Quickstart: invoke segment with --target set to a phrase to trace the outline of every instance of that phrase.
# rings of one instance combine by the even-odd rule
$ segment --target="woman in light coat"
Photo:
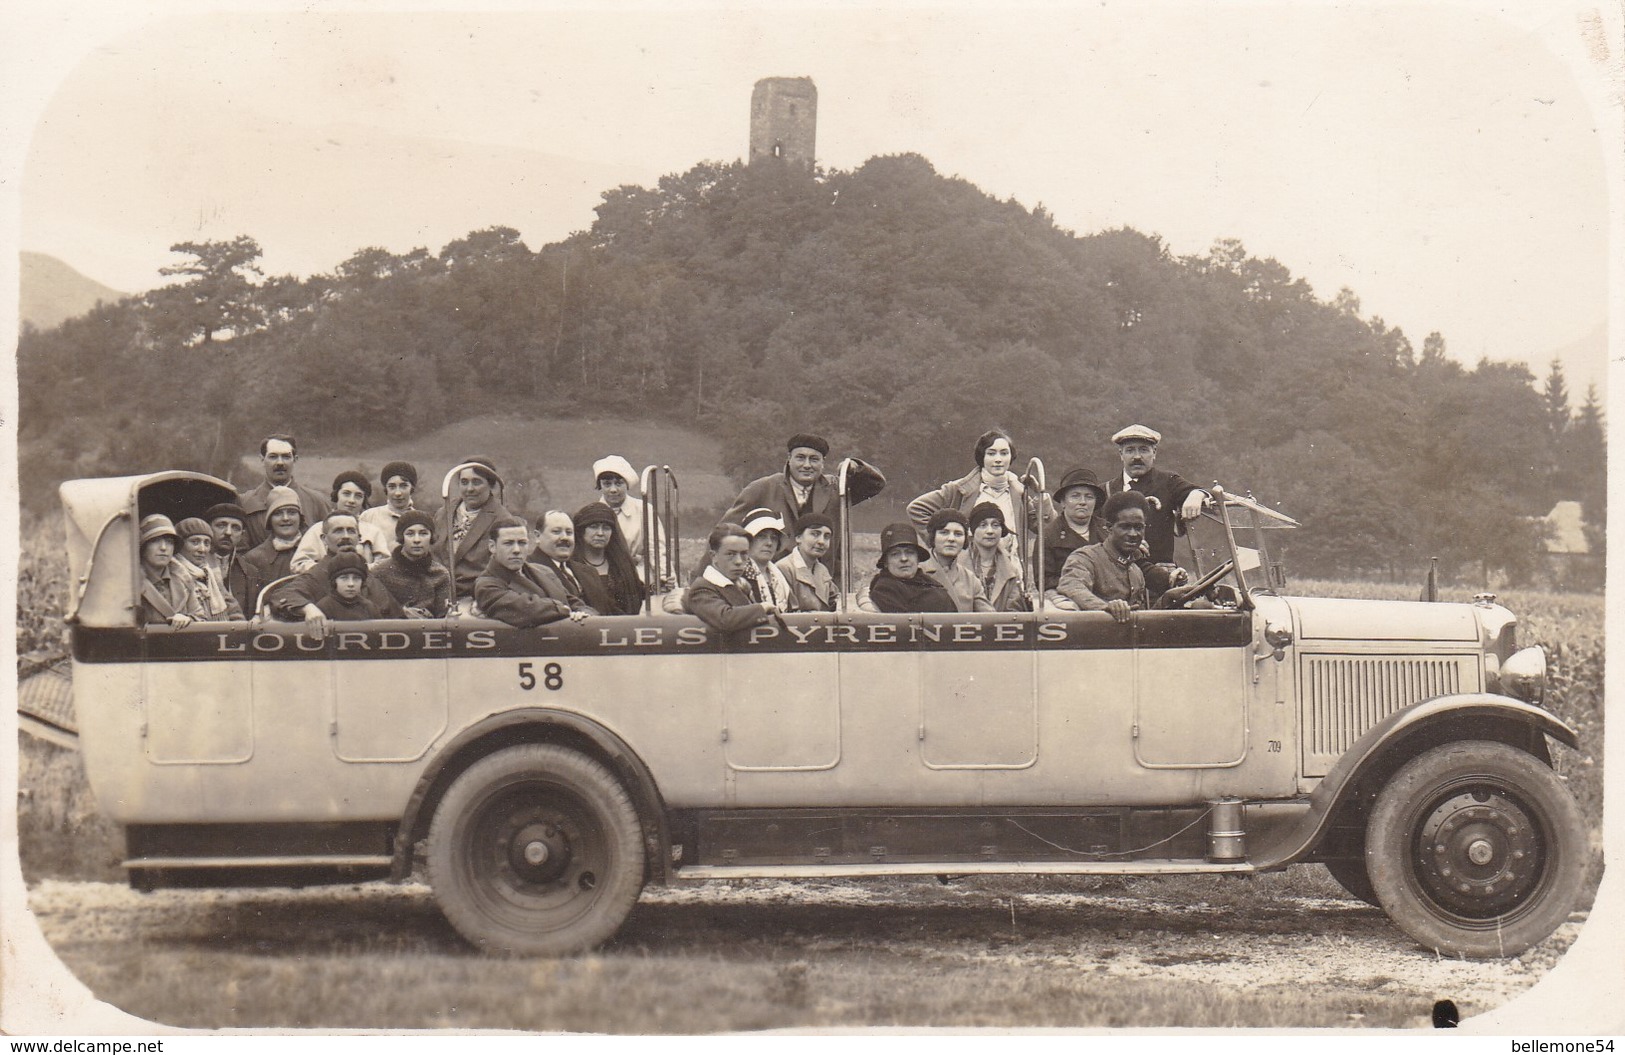
[[[967,516],[973,508],[985,501],[996,506],[1003,512],[1005,524],[1014,530],[1000,545],[1015,565],[1019,576],[1025,544],[1027,517],[1024,501],[1025,489],[1011,469],[1014,458],[1013,442],[1004,430],[993,429],[979,437],[973,452],[976,468],[960,479],[947,482],[937,489],[916,497],[906,506],[909,516],[917,531],[925,534],[932,515],[944,509],[954,509]]]
[[[1021,570],[1001,545],[1011,534],[1001,509],[992,503],[979,503],[967,517],[971,541],[959,561],[981,582],[984,594],[997,611],[1029,611],[1029,603],[1024,594]]]

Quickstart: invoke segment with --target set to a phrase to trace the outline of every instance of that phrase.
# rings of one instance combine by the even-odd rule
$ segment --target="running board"
[[[1259,871],[1249,862],[1211,862],[1201,859],[1175,859],[1166,861],[1010,862],[931,862],[807,865],[702,865],[680,866],[673,871],[673,878],[678,881],[696,881],[751,878],[764,879],[847,878],[926,875],[1009,875],[1013,874],[1116,875],[1231,874],[1255,874]]]
[[[122,866],[128,869],[195,869],[220,868],[357,867],[390,867],[394,861],[389,855],[296,855],[271,857],[217,857],[209,856],[187,857],[139,857],[124,861]]]

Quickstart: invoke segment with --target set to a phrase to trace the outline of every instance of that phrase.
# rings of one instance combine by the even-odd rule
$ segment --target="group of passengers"
[[[481,615],[519,627],[644,611],[689,612],[723,632],[741,631],[795,611],[833,611],[840,607],[841,488],[853,506],[881,493],[886,481],[878,470],[855,458],[844,462],[844,481],[824,469],[831,445],[821,436],[803,433],[788,439],[784,467],[745,486],[709,536],[706,558],[684,589],[661,559],[644,568],[644,506],[632,493],[639,477],[624,457],[607,455],[591,467],[599,498],[572,514],[550,509],[530,525],[506,509],[501,476],[490,458],[469,457],[452,470],[458,493],[434,514],[418,506],[418,469],[406,461],[389,462],[379,475],[383,501],[373,506],[373,482],[361,471],[340,472],[326,496],[294,481],[297,442],[289,435],[271,435],[259,447],[265,478],[260,485],[177,523],[161,513],[140,520],[143,620],[173,626],[261,617],[302,622],[319,635],[329,621]],[[1178,523],[1199,515],[1211,496],[1153,463],[1161,434],[1136,424],[1114,434],[1124,472],[1104,486],[1087,467],[1068,471],[1051,497],[1014,474],[1015,444],[1002,429],[984,433],[974,446],[975,469],[908,503],[909,522],[885,527],[876,572],[860,581],[854,605],[869,612],[981,612],[1030,610],[1035,595],[1047,610],[1105,610],[1121,622],[1135,609],[1182,606],[1192,600],[1184,571],[1171,562]]]

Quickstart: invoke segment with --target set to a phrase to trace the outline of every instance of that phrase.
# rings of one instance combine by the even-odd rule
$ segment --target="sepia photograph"
[[[14,618],[16,735],[0,738],[16,796],[0,818],[0,1033],[32,1036],[453,1030],[627,1036],[898,1031],[1292,1030],[1328,1035],[1625,1035],[1619,768],[1605,781],[1609,375],[1620,349],[1625,14],[1617,3],[1030,3],[494,5],[0,3],[5,310],[15,369],[0,408],[5,460],[4,610]]]

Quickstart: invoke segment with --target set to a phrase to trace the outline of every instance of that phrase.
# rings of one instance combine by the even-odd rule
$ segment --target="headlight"
[[[1537,645],[1517,651],[1501,665],[1499,678],[1501,691],[1507,695],[1538,705],[1544,697],[1546,671],[1546,658],[1543,649]]]

